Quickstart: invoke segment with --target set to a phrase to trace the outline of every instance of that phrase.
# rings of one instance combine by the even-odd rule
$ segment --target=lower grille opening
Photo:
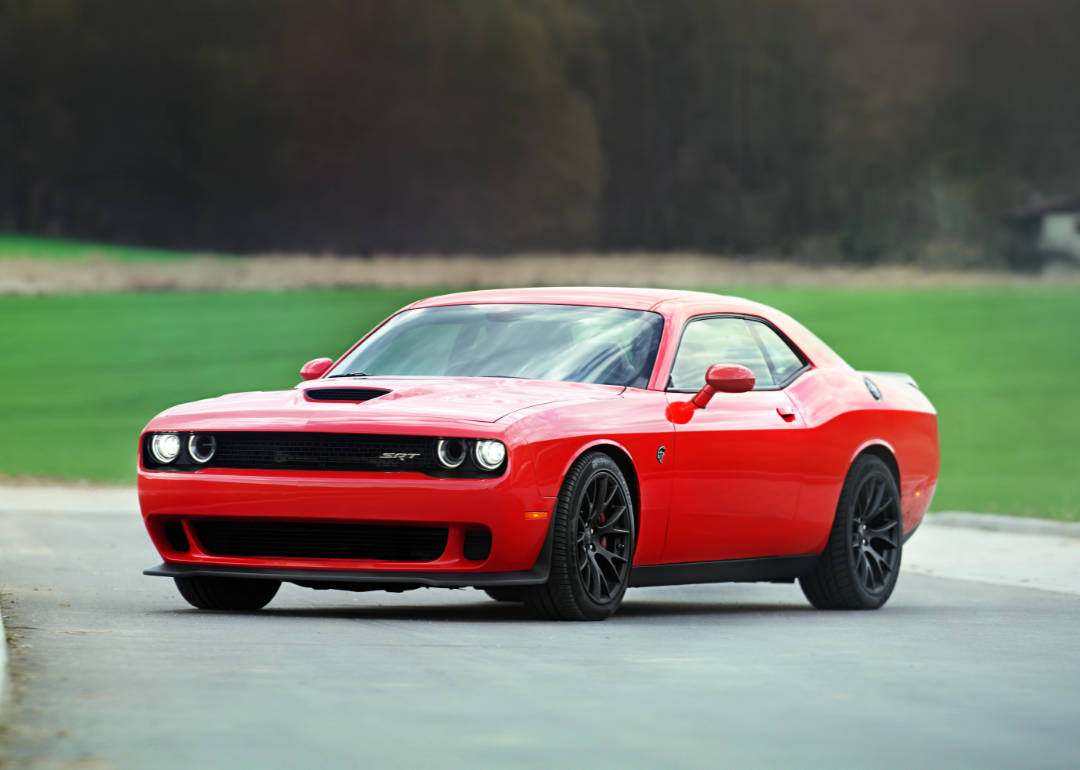
[[[204,520],[191,522],[199,541],[207,552],[221,556],[367,560],[424,562],[437,560],[445,551],[448,535],[448,528],[400,525],[345,524],[262,521],[229,521]]]
[[[164,534],[169,545],[175,550],[179,552],[190,552],[190,544],[181,522],[169,522],[164,525]]]
[[[492,543],[492,536],[491,531],[473,531],[465,533],[464,546],[464,557],[469,560],[484,560],[488,558],[490,554]]]

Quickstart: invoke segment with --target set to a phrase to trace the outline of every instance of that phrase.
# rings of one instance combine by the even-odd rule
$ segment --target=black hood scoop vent
[[[338,388],[313,388],[305,391],[305,396],[308,400],[328,402],[340,402],[359,403],[377,398],[391,392],[391,390],[348,387]]]

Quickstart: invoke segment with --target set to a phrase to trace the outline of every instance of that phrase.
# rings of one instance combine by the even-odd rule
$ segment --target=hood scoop
[[[387,394],[393,391],[382,389],[360,388],[351,387],[341,387],[337,388],[313,388],[305,390],[305,398],[312,401],[358,403],[371,400]]]

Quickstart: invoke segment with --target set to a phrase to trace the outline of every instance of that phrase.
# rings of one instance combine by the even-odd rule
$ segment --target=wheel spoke
[[[883,480],[879,479],[874,479],[874,493],[871,501],[868,507],[864,510],[863,523],[868,524],[870,520],[876,516],[879,510],[880,505],[885,492],[885,485]]]
[[[613,570],[618,574],[619,570],[615,563],[616,560],[622,563],[626,563],[627,559],[620,555],[611,551],[598,546],[594,554],[598,557],[603,556],[611,565]]]
[[[619,491],[618,485],[612,485],[611,489],[604,499],[604,502],[600,510],[606,510],[608,506],[614,498]],[[606,476],[605,481],[606,483]]]
[[[868,585],[869,562],[864,552],[860,551],[858,556],[857,571],[864,585]]]
[[[608,514],[604,524],[597,527],[594,533],[597,537],[608,534],[628,534],[628,530],[615,530],[615,526],[622,517],[626,510],[626,506],[617,506],[614,511]]]
[[[891,494],[880,502],[877,508],[864,517],[863,522],[869,527],[870,523],[883,514],[887,514],[891,510],[893,503],[893,499]]]
[[[596,518],[603,509],[607,497],[608,485],[608,479],[606,475],[600,475],[597,481],[597,488],[593,503],[592,509],[589,517],[590,521]]]
[[[594,577],[597,590],[597,595],[602,598],[610,594],[610,589],[608,581],[594,555],[590,559],[591,569]]]

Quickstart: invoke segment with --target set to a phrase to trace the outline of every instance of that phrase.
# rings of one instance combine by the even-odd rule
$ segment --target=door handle
[[[790,423],[794,422],[796,416],[794,412],[791,408],[781,406],[776,409],[778,414],[785,422]]]

